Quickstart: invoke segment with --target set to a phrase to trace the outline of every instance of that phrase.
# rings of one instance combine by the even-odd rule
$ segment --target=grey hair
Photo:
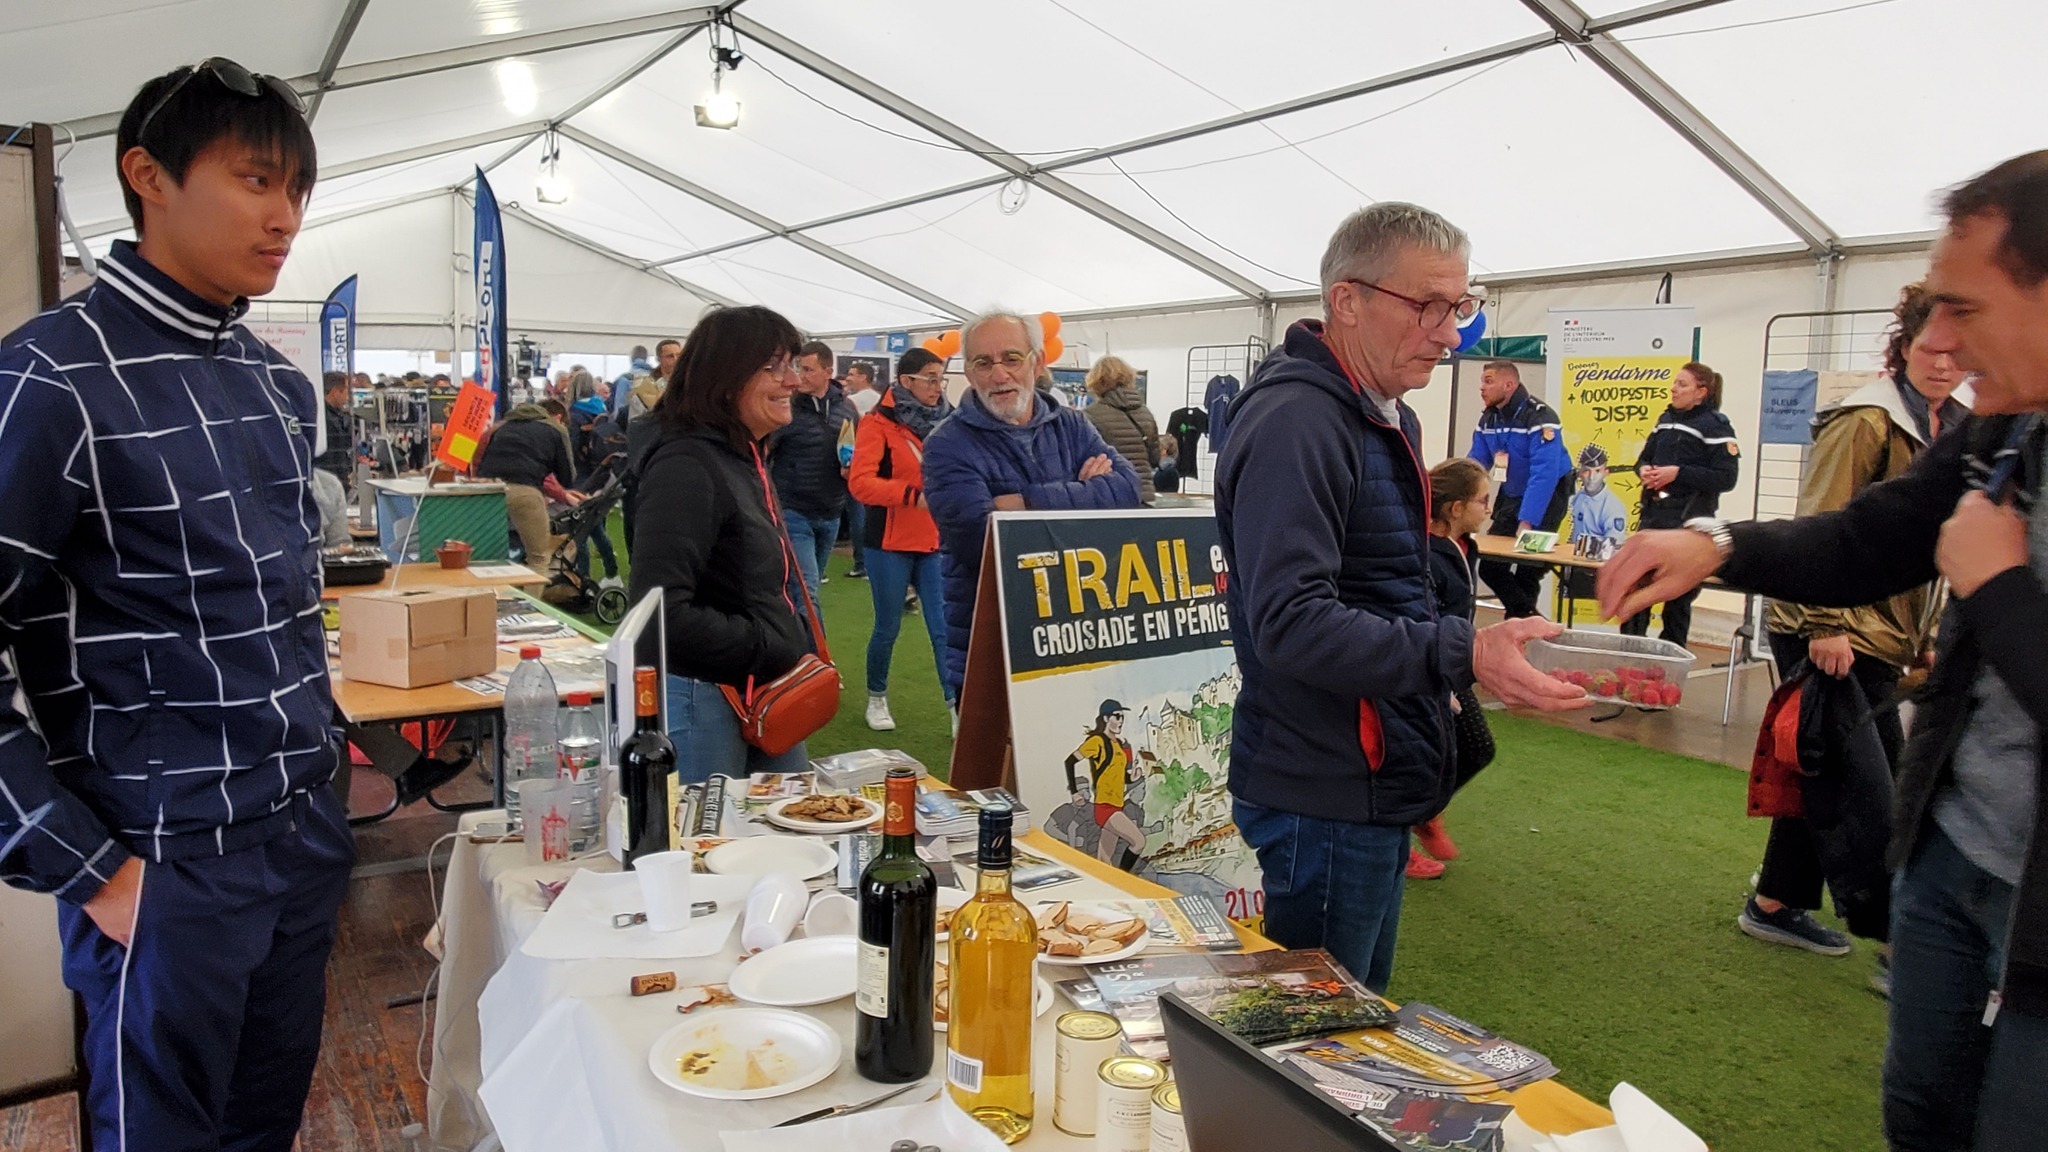
[[[1039,358],[1042,367],[1044,363],[1044,340],[1043,331],[1036,317],[1027,317],[1000,307],[992,307],[964,321],[960,328],[962,354],[964,358],[967,343],[972,334],[981,327],[992,322],[1011,320],[1017,322],[1026,333],[1029,350]]]
[[[1466,255],[1471,247],[1466,233],[1435,212],[1411,203],[1385,200],[1356,211],[1339,225],[1328,243],[1320,265],[1321,290],[1326,313],[1333,285],[1350,278],[1376,282],[1390,272],[1402,251],[1413,248],[1437,253]]]

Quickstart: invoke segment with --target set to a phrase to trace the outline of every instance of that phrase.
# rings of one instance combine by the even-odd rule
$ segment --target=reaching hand
[[[121,865],[98,893],[83,905],[83,909],[103,934],[125,949],[130,945],[142,886],[143,863],[140,858],[132,857]]]
[[[1952,516],[1942,526],[1936,550],[1936,565],[1958,597],[1968,598],[1985,583],[2009,569],[2027,565],[2027,526],[2025,520],[2009,506],[1993,504],[1982,491],[1971,491],[1960,500]]]
[[[1472,658],[1473,671],[1479,684],[1510,706],[1534,707],[1544,711],[1566,711],[1586,706],[1591,700],[1582,688],[1548,677],[1534,668],[1527,660],[1523,647],[1532,639],[1557,637],[1563,630],[1561,626],[1537,616],[1512,620],[1475,631]]]
[[[1631,537],[1599,571],[1596,584],[1602,615],[1611,619],[1627,619],[1656,604],[1667,602],[1700,586],[1720,568],[1723,560],[1711,536],[1688,529],[1645,531]]]
[[[1833,678],[1842,679],[1848,676],[1855,660],[1855,653],[1847,634],[1837,634],[1832,636],[1815,639],[1809,643],[1808,658],[1817,670]]]
[[[993,508],[998,511],[1017,511],[1026,510],[1027,506],[1022,496],[1018,494],[1007,494],[994,497]]]
[[[1106,454],[1098,454],[1085,462],[1079,470],[1078,481],[1085,482],[1103,476],[1111,474],[1114,468],[1111,458]]]

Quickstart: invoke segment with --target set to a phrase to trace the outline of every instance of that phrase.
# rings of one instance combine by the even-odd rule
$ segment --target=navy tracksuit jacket
[[[0,652],[0,842],[11,841],[37,809],[43,816],[0,860],[5,882],[59,897],[67,982],[86,999],[95,1144],[98,1148],[289,1148],[319,1045],[324,965],[353,854],[343,811],[330,789],[338,749],[320,614],[319,516],[309,479],[322,414],[313,384],[237,322],[247,303],[222,308],[189,292],[118,242],[94,286],[0,341]],[[143,860],[140,900],[128,950],[109,940],[80,908],[132,856]]]

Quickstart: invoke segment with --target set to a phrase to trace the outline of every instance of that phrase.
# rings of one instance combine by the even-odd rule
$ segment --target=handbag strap
[[[784,596],[788,601],[787,590],[788,578],[793,565],[799,568],[779,508],[774,490],[757,443],[752,448],[758,475],[763,485],[764,499],[772,521],[775,525],[785,567]],[[829,664],[831,659],[817,606],[811,595],[808,585],[799,575],[797,583],[803,597],[817,656]],[[754,678],[750,676],[746,697],[752,698]]]

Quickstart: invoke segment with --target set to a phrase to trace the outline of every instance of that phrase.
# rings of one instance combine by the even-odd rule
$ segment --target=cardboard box
[[[491,673],[497,666],[495,596],[490,589],[425,589],[359,593],[340,597],[341,672],[347,679],[411,689]]]

